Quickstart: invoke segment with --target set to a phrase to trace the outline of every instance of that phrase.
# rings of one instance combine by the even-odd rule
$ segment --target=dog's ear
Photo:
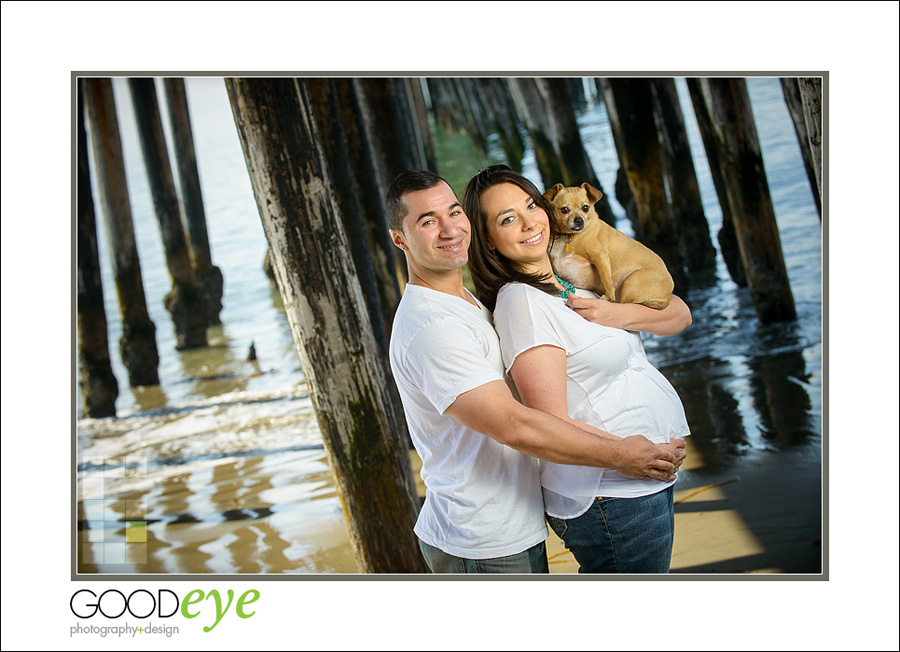
[[[555,197],[564,187],[561,183],[556,184],[556,185],[544,192],[544,197],[548,202],[552,202]]]
[[[585,190],[592,205],[602,198],[603,194],[597,189],[593,187],[588,183],[584,183],[581,187]]]

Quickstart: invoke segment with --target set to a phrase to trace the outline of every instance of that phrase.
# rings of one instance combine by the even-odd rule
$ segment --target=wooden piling
[[[693,273],[714,268],[716,260],[716,250],[712,243],[708,222],[704,213],[700,191],[675,82],[672,78],[649,79],[654,102],[654,113],[656,117],[658,134],[664,157],[664,173],[668,183],[670,202],[678,236],[682,257],[688,270]]]
[[[710,118],[712,145],[715,149],[733,220],[738,243],[751,295],[758,318],[763,323],[796,320],[796,311],[788,279],[779,235],[745,80],[740,78],[705,78],[696,80],[699,101],[703,103]]]
[[[358,188],[354,177],[340,114],[334,80],[323,78],[306,79],[315,113],[315,117],[332,181],[341,219],[346,233],[357,276],[360,282],[373,332],[382,357],[382,366],[388,379],[386,386],[394,419],[402,428],[401,436],[407,441],[407,450],[413,447],[408,433],[401,399],[394,382],[389,360],[389,341],[393,315],[386,317],[382,309],[383,298],[380,294],[369,245]]]
[[[498,78],[487,78],[476,80],[480,98],[486,113],[490,118],[499,138],[500,145],[506,156],[508,164],[513,170],[521,170],[521,164],[525,149],[525,143],[519,130],[520,122],[516,112],[514,103],[507,87],[503,80]]]
[[[387,187],[383,185],[380,162],[376,154],[377,144],[373,133],[376,125],[369,106],[362,96],[358,80],[339,78],[333,80],[351,167],[358,189],[361,208],[380,297],[388,333],[401,296],[400,283],[405,284],[406,276],[405,265],[400,265],[395,252],[399,251],[390,240],[384,205]]]
[[[426,79],[427,86],[431,100],[431,110],[438,125],[447,133],[454,132],[466,132],[466,127],[462,115],[461,107],[450,79],[443,77],[435,77]]]
[[[154,78],[132,78],[128,80],[154,207],[162,238],[167,266],[172,284],[172,290],[164,297],[164,305],[171,315],[175,331],[177,351],[207,346],[205,308],[203,296],[194,278],[184,227],[162,126]]]
[[[396,176],[408,169],[424,167],[425,162],[420,160],[412,139],[407,108],[406,90],[402,79],[386,78],[359,78],[358,87],[372,114],[378,116],[378,128],[371,133],[377,146],[376,154],[380,159],[381,182],[386,189]]]
[[[381,350],[384,362],[388,363],[388,334],[390,330],[390,323],[386,321],[381,307],[382,303],[376,278],[363,218],[362,206],[350,161],[333,82],[327,78],[312,78],[305,80],[308,86],[319,134],[328,165],[341,218],[348,242],[376,340]]]
[[[120,340],[120,351],[124,365],[128,371],[130,386],[159,385],[158,369],[159,359],[155,338],[155,327],[148,314],[143,286],[140,263],[136,246],[112,84],[109,78],[87,78],[85,82],[85,95],[102,208],[105,217],[113,268],[121,314],[123,335]]]
[[[492,121],[486,112],[486,108],[481,102],[476,88],[477,80],[473,78],[462,78],[456,77],[449,80],[456,90],[456,95],[465,120],[465,130],[471,136],[476,147],[483,155],[487,154],[489,146],[490,129],[492,125]]]
[[[802,102],[804,119],[816,182],[815,191],[817,206],[821,205],[822,190],[823,186],[821,145],[822,137],[822,104],[823,98],[822,79],[818,77],[807,77],[799,79],[799,86]]]
[[[425,80],[433,103],[431,109],[437,123],[447,132],[468,133],[478,153],[484,156],[488,153],[489,137],[493,131],[498,135],[500,147],[504,151],[507,162],[513,169],[521,169],[521,162],[525,149],[525,143],[519,131],[519,122],[515,107],[504,80],[499,78],[455,78],[436,77]]]
[[[737,239],[735,224],[726,190],[726,185],[722,172],[719,152],[713,136],[712,120],[707,105],[703,100],[698,79],[688,78],[686,80],[701,138],[722,215],[722,225],[716,237],[727,269],[732,280],[740,287],[747,287],[748,283]]]
[[[407,101],[409,105],[408,112],[410,116],[410,126],[413,132],[415,146],[418,152],[418,158],[422,168],[438,173],[439,167],[437,156],[429,122],[423,88],[424,80],[420,78],[406,78],[401,81],[405,84]]]
[[[636,238],[657,253],[666,264],[675,284],[675,292],[684,295],[687,289],[687,279],[672,210],[666,192],[663,168],[663,152],[657,136],[651,87],[648,79],[634,78],[606,78],[602,85],[611,127],[616,135],[616,141],[620,164],[624,170],[636,207],[638,222],[635,228]]]
[[[118,395],[118,384],[111,367],[108,345],[108,335],[97,241],[95,213],[90,180],[84,112],[83,80],[77,80],[77,105],[76,109],[78,169],[77,180],[77,213],[78,217],[77,260],[77,331],[79,354],[80,384],[83,401],[82,416],[94,418],[112,416],[116,414],[115,402]]]
[[[561,181],[565,186],[572,186],[587,182],[599,189],[599,180],[583,145],[571,96],[570,80],[566,78],[539,78],[535,80],[545,102],[547,111],[555,137],[564,175]]]
[[[517,113],[525,126],[532,144],[538,168],[544,188],[549,188],[563,180],[566,175],[556,144],[555,136],[547,109],[546,103],[534,78],[520,78],[507,79],[509,92],[514,101]]]
[[[363,572],[425,572],[413,529],[418,505],[408,452],[399,434],[401,425],[393,421],[385,389],[386,377],[354,270],[305,81],[280,78],[242,79],[228,78],[226,84],[267,240],[270,246],[292,333],[305,373],[348,526],[351,541]]]
[[[610,206],[608,193],[604,190],[585,149],[581,137],[573,100],[571,94],[572,78],[540,78],[536,81],[546,102],[548,114],[555,134],[559,155],[563,166],[564,176],[563,184],[567,186],[579,186],[586,181],[599,190],[603,195],[594,208],[602,220],[611,225],[615,225],[615,216]]]
[[[792,78],[781,78],[781,84],[785,101],[793,122],[800,150],[820,220],[822,216],[821,181],[821,113],[822,93],[821,78]]]
[[[198,170],[184,80],[180,78],[165,78],[163,82],[173,138],[173,147],[177,164],[184,214],[188,235],[194,277],[203,294],[207,326],[221,324],[220,313],[222,309],[223,277],[220,269],[213,264]]]

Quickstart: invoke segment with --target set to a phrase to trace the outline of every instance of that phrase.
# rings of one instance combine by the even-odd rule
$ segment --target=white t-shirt
[[[565,300],[524,284],[514,283],[503,287],[498,294],[494,315],[494,324],[499,335],[506,369],[510,369],[519,353],[538,346],[551,345],[563,349],[566,353],[568,413],[570,417],[620,437],[641,434],[657,444],[690,434],[682,403],[671,384],[647,359],[639,333],[600,325],[589,322],[567,306]],[[651,494],[665,489],[673,483],[629,478],[612,469],[556,464],[542,461],[540,465],[546,512],[558,518],[575,518],[586,511],[596,496],[633,497]],[[593,292],[578,290],[577,294],[584,297],[597,298]]]
[[[505,380],[499,341],[491,323],[491,314],[480,302],[478,308],[461,298],[421,286],[408,284],[395,314],[390,345],[391,366],[404,407],[412,441],[423,462],[421,473],[426,489],[426,499],[414,529],[419,539],[452,555],[472,559],[484,559],[517,554],[543,541],[547,537],[537,460],[460,424],[444,412],[461,394],[492,381]]]

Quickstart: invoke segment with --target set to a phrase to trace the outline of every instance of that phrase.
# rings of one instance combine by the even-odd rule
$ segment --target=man
[[[426,499],[415,528],[424,557],[432,572],[487,573],[548,572],[545,541],[547,535],[537,458],[554,462],[615,468],[627,476],[671,479],[682,457],[683,440],[672,440],[667,451],[638,436],[616,441],[597,437],[543,412],[527,408],[516,400],[505,378],[498,337],[493,329],[490,312],[463,287],[462,269],[468,259],[470,224],[451,187],[440,177],[427,171],[411,170],[399,175],[386,195],[391,238],[407,259],[409,281],[395,316],[390,347],[391,366],[402,399],[413,443],[422,459],[422,477],[426,487]]]

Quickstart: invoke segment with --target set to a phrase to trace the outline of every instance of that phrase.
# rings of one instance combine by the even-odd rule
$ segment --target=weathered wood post
[[[381,159],[382,184],[387,188],[396,176],[407,169],[423,167],[425,162],[419,159],[410,129],[407,107],[406,90],[402,80],[391,78],[362,78],[358,81],[362,94],[372,113],[378,116],[378,129],[372,134],[378,146],[376,153]]]
[[[365,107],[361,112],[368,138],[372,146],[372,156],[375,163],[381,196],[386,195],[387,189],[396,176],[407,169],[421,167],[425,164],[417,158],[409,130],[406,111],[405,90],[394,78],[359,78],[354,80],[357,95],[361,106]],[[395,275],[406,283],[406,261],[399,249],[391,244],[390,255],[393,263]]]
[[[220,313],[222,309],[223,279],[221,270],[213,264],[200,183],[184,80],[180,78],[165,78],[163,82],[174,142],[173,146],[178,169],[184,215],[188,232],[192,263],[195,279],[202,290],[208,326],[221,324]]]
[[[438,173],[438,162],[435,148],[428,120],[427,110],[423,87],[424,80],[420,78],[406,78],[403,80],[409,105],[408,112],[410,116],[410,123],[421,167]]]
[[[507,161],[510,167],[516,170],[520,170],[525,148],[525,144],[519,130],[519,121],[512,98],[505,83],[499,78],[478,79],[477,87],[482,104],[485,108],[485,113],[490,117],[498,133],[501,147],[506,155]]]
[[[697,80],[699,95],[711,119],[712,145],[718,150],[718,158],[750,291],[759,320],[764,323],[796,320],[796,311],[788,279],[779,235],[745,80],[729,78],[705,78]]]
[[[812,158],[812,154],[803,111],[803,102],[800,91],[799,77],[780,78],[783,94],[788,111],[793,123],[798,142],[799,148],[819,216],[821,221],[821,201],[816,172]]]
[[[361,202],[350,162],[333,83],[329,78],[311,78],[305,80],[308,87],[319,135],[326,158],[340,215],[363,294],[375,338],[387,363],[390,323],[386,321],[381,307],[381,303],[364,222]]]
[[[463,130],[462,122],[457,104],[455,92],[449,85],[449,80],[443,77],[435,77],[426,79],[431,105],[431,110],[438,125],[446,132],[459,131]]]
[[[704,213],[700,191],[675,82],[672,78],[649,79],[654,101],[654,112],[656,116],[659,139],[664,156],[664,173],[667,178],[673,217],[676,223],[682,257],[690,273],[715,268],[716,252],[711,240],[708,222]]]
[[[816,181],[816,194],[820,205],[823,187],[821,147],[822,133],[821,121],[822,117],[822,79],[817,77],[807,77],[799,79],[799,85],[802,101],[804,118]]]
[[[480,102],[475,87],[475,80],[471,78],[462,78],[456,77],[449,80],[454,89],[463,118],[465,130],[470,136],[478,150],[483,153],[487,153],[490,125],[489,118],[486,114],[483,106]]]
[[[128,371],[130,386],[159,385],[158,369],[159,359],[155,338],[155,327],[148,314],[143,286],[140,263],[136,246],[112,84],[109,78],[90,78],[85,80],[85,92],[98,182],[107,231],[121,314],[123,334],[120,339],[120,351],[124,365]]]
[[[77,83],[77,105],[76,109],[78,170],[77,175],[77,213],[78,217],[77,262],[77,331],[79,351],[80,385],[84,403],[82,411],[83,416],[95,418],[116,415],[115,402],[118,395],[118,384],[111,367],[108,345],[108,334],[101,277],[94,206],[90,181],[84,114],[83,80],[79,79]]]
[[[406,422],[401,399],[394,382],[389,360],[389,337],[393,317],[387,319],[382,309],[382,303],[369,246],[358,189],[354,178],[333,80],[324,78],[306,79],[315,112],[316,121],[334,187],[335,195],[359,281],[362,289],[374,335],[382,356],[382,366],[388,379],[386,386],[395,421],[402,429],[401,436],[407,443],[407,448],[412,449],[412,442],[406,427]]]
[[[164,305],[171,315],[176,335],[176,349],[181,350],[207,346],[206,329],[207,325],[206,312],[202,293],[194,278],[186,237],[161,121],[154,78],[132,78],[128,80],[154,207],[162,238],[167,266],[172,283],[172,290],[164,297]]]
[[[637,239],[655,251],[666,264],[675,284],[675,291],[683,296],[688,286],[674,218],[666,192],[663,168],[663,153],[657,135],[653,105],[653,97],[649,80],[636,78],[607,78],[603,82],[604,96],[612,129],[618,134],[617,141],[620,163],[626,174],[628,184],[636,204],[638,222],[635,229]]]
[[[351,542],[364,572],[425,572],[413,529],[418,505],[407,449],[399,434],[402,426],[394,421],[386,390],[386,378],[344,232],[319,136],[306,82],[284,78],[228,79],[226,85],[267,239],[269,243],[295,345],[301,359],[347,523]]]
[[[602,220],[611,225],[615,225],[615,217],[611,208],[608,194],[603,188],[583,144],[571,94],[571,79],[561,78],[538,78],[536,82],[545,100],[549,117],[557,143],[557,148],[564,172],[563,184],[569,186],[578,186],[587,181],[604,194],[594,208]]]
[[[688,77],[686,80],[694,112],[722,215],[722,225],[716,237],[727,269],[732,280],[740,287],[747,287],[747,280],[737,238],[734,220],[728,199],[718,149],[714,143],[712,120],[707,107],[703,100],[698,79]]]
[[[821,113],[822,101],[822,79],[817,77],[808,78],[781,78],[781,84],[786,103],[794,125],[801,153],[810,183],[820,220],[822,215]]]
[[[571,186],[587,182],[599,189],[599,181],[592,164],[583,145],[571,96],[571,86],[567,78],[539,78],[535,80],[545,101],[549,118],[553,126],[560,158],[563,166],[564,176],[561,181],[564,185]]]
[[[394,253],[398,250],[390,240],[385,209],[386,186],[382,185],[382,178],[376,153],[376,145],[372,131],[376,128],[367,103],[362,98],[358,80],[336,78],[334,82],[351,168],[358,187],[363,217],[387,330],[390,334],[390,326],[401,296],[399,279],[406,279],[405,265],[400,266]]]
[[[549,188],[565,179],[565,171],[558,151],[555,146],[556,140],[544,100],[534,78],[513,78],[507,80],[509,92],[515,104],[517,113],[525,125],[532,145],[544,188]]]

